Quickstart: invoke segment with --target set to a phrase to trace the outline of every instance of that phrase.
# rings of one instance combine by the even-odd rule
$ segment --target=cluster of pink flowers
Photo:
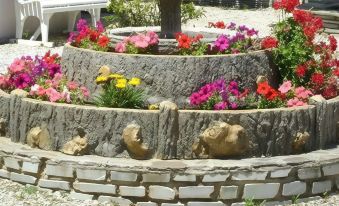
[[[30,88],[29,95],[33,98],[53,102],[67,103],[78,104],[83,104],[86,99],[88,99],[90,94],[87,88],[83,86],[79,86],[79,84],[75,82],[71,81],[68,82],[66,78],[60,73],[57,73],[53,79],[40,80]]]
[[[157,34],[152,31],[148,31],[144,33],[138,33],[138,34],[127,37],[121,42],[117,43],[116,48],[115,46],[115,51],[119,53],[146,53],[148,52],[157,46],[159,42],[159,38]]]
[[[201,109],[212,110],[220,110],[231,109],[246,108],[246,100],[249,94],[249,90],[245,89],[244,91],[240,91],[237,81],[232,81],[227,84],[223,78],[214,82],[207,84],[200,88],[200,90],[194,93],[190,97],[190,103],[193,107]]]
[[[281,96],[285,96],[287,101],[287,105],[288,107],[303,106],[308,104],[308,102],[309,98],[314,94],[309,90],[308,90],[301,86],[302,87],[298,87],[294,88],[291,81],[286,81],[279,87],[278,91],[279,90],[281,94]]]
[[[34,59],[29,56],[24,56],[19,59],[15,59],[12,64],[8,68],[8,72],[4,75],[0,75],[0,88],[8,92],[9,92],[15,89],[21,89],[27,91],[32,98],[54,102],[61,102],[78,104],[82,104],[85,99],[89,97],[89,92],[86,87],[80,86],[74,82],[68,82],[66,78],[61,73],[60,58],[58,54],[51,55],[49,51],[42,57],[36,56]]]

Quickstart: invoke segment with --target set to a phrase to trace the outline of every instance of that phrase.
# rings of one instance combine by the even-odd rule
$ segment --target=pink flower
[[[46,90],[42,87],[39,87],[36,93],[37,93],[38,96],[42,96],[46,94]]]
[[[159,43],[159,39],[158,35],[154,32],[153,31],[149,31],[146,33],[146,37],[147,36],[150,38],[149,43],[151,45],[157,45]]]
[[[124,42],[121,42],[117,43],[115,48],[115,52],[122,53],[126,52],[126,44]]]
[[[307,105],[305,102],[301,101],[297,98],[293,98],[293,99],[288,100],[287,105],[289,107],[302,106]]]
[[[143,48],[143,49],[148,47],[149,45],[150,39],[151,38],[143,34],[140,34],[130,37],[130,41],[137,47],[139,48]]]
[[[12,64],[11,64],[9,68],[10,72],[16,73],[21,71],[23,70],[25,65],[25,61],[20,59],[15,59]]]
[[[9,82],[8,81],[8,77],[4,76],[5,75],[0,75],[0,88],[4,88],[8,86]]]
[[[46,90],[46,94],[48,97],[50,102],[55,102],[61,99],[62,97],[62,95],[57,91],[53,88],[49,88],[47,89]]]
[[[283,94],[284,94],[288,93],[291,89],[292,88],[292,84],[291,81],[285,81],[279,88],[278,90]]]
[[[79,86],[76,82],[72,81],[71,81],[67,83],[67,88],[68,86],[69,90],[76,90]]]
[[[305,99],[305,100],[309,98],[312,94],[313,96],[313,93],[311,91],[307,90],[303,87],[297,87],[295,90],[296,97],[300,99]]]
[[[90,92],[89,91],[86,87],[82,86],[80,88],[84,96],[84,97],[88,98],[90,96]]]

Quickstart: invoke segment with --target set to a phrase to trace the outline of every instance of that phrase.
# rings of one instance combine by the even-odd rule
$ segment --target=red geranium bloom
[[[287,12],[292,12],[295,8],[296,6],[300,5],[300,4],[299,0],[276,0],[273,4],[273,8],[277,10],[282,9],[286,11]]]
[[[333,75],[337,76],[338,78],[339,76],[339,67],[338,67],[333,71]]]
[[[273,100],[279,96],[279,94],[276,90],[275,91],[272,87],[265,96],[267,98],[265,99],[272,100]]]
[[[225,29],[226,27],[224,22],[223,21],[219,21],[215,23],[215,27],[221,29]]]
[[[325,79],[323,74],[321,73],[314,73],[311,78],[311,79],[313,83],[318,85],[319,86],[323,84]]]
[[[278,45],[278,40],[274,37],[269,36],[267,37],[266,37],[262,40],[261,45],[262,48],[265,49],[276,48]]]
[[[98,39],[100,35],[100,33],[96,31],[92,30],[91,30],[89,34],[90,39],[92,42],[96,42]]]
[[[201,38],[202,40],[203,36],[202,34],[198,34],[197,36],[192,39],[192,42],[196,42],[200,41]]]
[[[325,88],[322,94],[322,96],[326,99],[330,99],[335,97],[339,94],[338,93],[336,86],[332,85],[329,85],[329,86]]]
[[[267,95],[268,93],[271,89],[271,88],[267,81],[263,82],[258,84],[257,93],[263,95]]]
[[[334,51],[332,52],[336,51],[337,47],[337,41],[334,36],[330,35],[329,38],[330,43],[330,47],[331,51]]]
[[[108,37],[106,36],[101,36],[98,40],[98,45],[103,48],[107,46],[110,41]]]
[[[182,33],[178,33],[177,35],[176,33],[176,39],[178,42],[178,47],[181,48],[189,49],[191,47],[192,39],[188,36]]]
[[[304,65],[299,65],[298,67],[297,65],[296,72],[297,76],[300,77],[304,77],[306,73],[307,69],[308,68]]]

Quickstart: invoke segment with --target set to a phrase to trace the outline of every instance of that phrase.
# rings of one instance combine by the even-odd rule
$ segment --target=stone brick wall
[[[243,200],[250,198],[261,200],[267,200],[268,204],[290,203],[293,196],[299,195],[301,199],[321,195],[325,193],[337,190],[339,185],[339,148],[317,151],[306,154],[290,156],[282,156],[267,158],[257,158],[237,160],[150,160],[142,161],[126,159],[85,156],[78,157],[68,156],[58,152],[43,151],[11,142],[5,138],[0,138],[0,177],[25,184],[30,184],[54,190],[68,190],[74,198],[83,199],[97,199],[102,202],[111,201],[119,203],[123,206],[133,204],[140,206],[176,206],[180,205],[187,206],[223,206],[230,205],[235,206],[242,205]]]

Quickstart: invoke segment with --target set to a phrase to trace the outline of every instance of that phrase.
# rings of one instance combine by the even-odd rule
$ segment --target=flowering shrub
[[[138,33],[138,34],[127,37],[121,42],[117,43],[116,48],[115,46],[115,51],[119,53],[130,53],[134,54],[141,53],[149,53],[153,51],[156,51],[159,41],[159,37],[158,36],[155,32],[151,31],[148,31],[144,33]]]
[[[8,92],[9,92],[15,89],[21,89],[29,92],[29,96],[36,99],[49,101],[52,102],[58,102],[78,104],[83,104],[85,99],[89,98],[89,92],[85,87],[81,86],[74,82],[68,82],[66,78],[61,73],[60,58],[57,54],[51,55],[49,51],[42,57],[35,56],[34,60],[31,56],[24,56],[19,59],[15,59],[8,69],[8,73],[5,75],[0,75],[0,88]]]
[[[199,34],[197,36],[193,37],[191,37],[183,33],[177,33],[176,35],[176,39],[178,43],[178,45],[177,46],[181,55],[202,55],[206,53],[208,46],[208,44],[200,40],[203,38],[203,35]]]
[[[327,99],[335,97],[339,95],[339,84],[337,72],[339,67],[339,61],[334,58],[334,53],[337,47],[337,42],[333,36],[327,36],[322,33],[323,27],[322,19],[314,16],[309,12],[301,10],[295,10],[295,6],[299,5],[299,1],[295,0],[275,0],[273,7],[292,14],[285,18],[276,25],[274,31],[276,38],[273,43],[273,37],[267,37],[270,41],[266,41],[265,45],[261,46],[271,48],[277,47],[274,52],[274,56],[275,62],[279,67],[282,78],[293,81],[291,82],[297,86],[302,86],[309,89],[315,94],[320,94]]]
[[[235,109],[244,108],[248,107],[251,99],[249,93],[248,88],[242,91],[240,90],[236,81],[231,81],[228,85],[223,78],[214,82],[205,85],[205,86],[201,87],[199,91],[194,93],[190,97],[190,104],[194,107],[199,109],[210,110],[216,110]]]
[[[85,19],[80,19],[77,24],[77,32],[71,32],[68,41],[71,45],[82,48],[88,49],[92,49],[98,51],[108,51],[110,48],[110,40],[104,33],[105,29],[100,21],[97,22],[97,26],[96,28],[92,28],[90,27]]]
[[[313,95],[311,91],[306,89],[303,87],[293,87],[291,81],[285,81],[279,88],[278,90],[275,89],[271,87],[268,83],[269,82],[263,82],[258,84],[257,92],[259,96],[258,108],[262,109],[267,108],[289,107],[302,106],[307,105],[310,97]]]
[[[139,78],[135,78],[127,79],[123,75],[117,74],[111,74],[104,76],[98,76],[96,79],[96,83],[102,86],[102,91],[96,98],[94,103],[98,106],[118,108],[142,108],[144,105],[144,101],[143,90],[137,87],[140,85],[141,81]]]

